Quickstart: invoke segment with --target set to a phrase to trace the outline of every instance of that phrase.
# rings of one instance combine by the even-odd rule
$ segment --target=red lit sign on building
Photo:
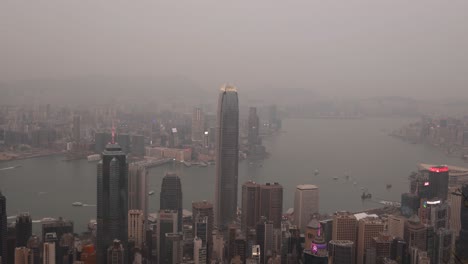
[[[438,167],[433,167],[429,168],[429,171],[432,172],[440,173],[443,172],[448,172],[449,170],[450,169],[446,166],[436,166]]]

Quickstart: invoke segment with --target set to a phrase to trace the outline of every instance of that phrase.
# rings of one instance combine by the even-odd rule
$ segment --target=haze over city
[[[379,1],[375,0],[311,1],[120,1],[62,0],[28,1],[5,0],[0,2],[0,264],[385,264],[468,264],[468,1]]]

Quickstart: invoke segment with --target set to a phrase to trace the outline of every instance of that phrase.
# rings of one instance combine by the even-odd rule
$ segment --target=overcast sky
[[[355,0],[261,1],[163,1],[149,0],[126,1],[108,0],[46,0],[42,1],[0,0],[0,81],[6,81],[39,78],[67,78],[84,75],[121,75],[138,76],[181,75],[190,78],[201,86],[216,89],[224,82],[233,82],[243,91],[273,87],[309,89],[320,94],[346,96],[401,95],[428,97],[468,97],[468,0],[391,0],[383,1],[377,0],[359,1]]]

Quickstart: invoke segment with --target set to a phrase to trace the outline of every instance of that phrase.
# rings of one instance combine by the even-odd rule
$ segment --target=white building
[[[142,249],[144,238],[144,218],[143,211],[141,210],[129,210],[128,215],[128,236],[129,240],[131,240],[135,241],[135,247]]]
[[[43,264],[55,264],[55,257],[56,252],[55,247],[55,243],[51,242],[45,242],[43,245]]]
[[[319,189],[316,185],[306,184],[296,186],[294,206],[294,223],[299,227],[301,231],[304,231],[313,214],[319,213]]]

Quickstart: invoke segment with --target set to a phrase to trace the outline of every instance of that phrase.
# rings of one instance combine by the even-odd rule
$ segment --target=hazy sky
[[[183,75],[197,82],[200,86],[217,88],[226,81],[235,83],[243,91],[273,87],[309,89],[325,95],[356,96],[390,95],[468,97],[468,1],[464,0],[381,0],[357,1],[353,0],[263,1],[172,1],[62,0],[26,1],[18,0],[0,0],[0,81],[37,78],[66,78],[83,75]]]

